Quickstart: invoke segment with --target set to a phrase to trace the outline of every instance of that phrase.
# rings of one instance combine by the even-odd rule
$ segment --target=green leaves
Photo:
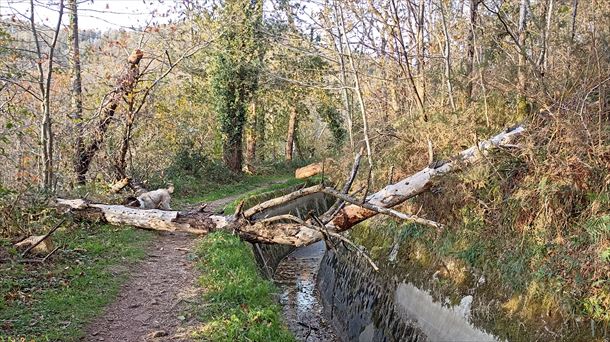
[[[218,20],[225,23],[229,22],[233,25],[220,25],[221,35],[216,47],[217,52],[210,66],[210,74],[211,100],[218,119],[218,125],[222,133],[223,141],[224,155],[237,156],[241,155],[241,140],[246,118],[247,105],[252,99],[258,87],[258,79],[263,49],[263,46],[259,31],[262,24],[262,0],[252,1],[245,7],[243,1],[225,1],[223,11]],[[233,162],[229,166],[235,171],[241,170],[241,159],[238,158],[238,166]]]

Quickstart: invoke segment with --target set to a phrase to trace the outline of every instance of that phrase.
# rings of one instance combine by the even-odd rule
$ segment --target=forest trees
[[[85,184],[85,173],[80,172],[82,168],[79,157],[83,154],[84,150],[83,139],[83,125],[82,121],[83,109],[82,89],[81,62],[79,43],[78,12],[77,0],[68,0],[70,15],[69,32],[68,37],[71,55],[70,57],[72,77],[71,93],[72,97],[72,110],[70,116],[74,123],[74,135],[75,143],[74,168],[77,178],[77,184]]]
[[[264,49],[260,31],[262,23],[262,0],[251,1],[244,5],[243,1],[230,0],[225,2],[222,12],[218,19],[220,23],[232,22],[232,25],[222,25],[216,50],[216,54],[211,66],[211,98],[215,110],[217,114],[223,142],[223,159],[228,168],[234,172],[242,172],[242,137],[246,120],[247,111],[250,103],[253,99],[258,86],[258,82],[261,60]]]
[[[605,93],[605,84],[596,88],[608,56],[607,2],[545,1],[416,0],[409,2],[392,0],[307,2],[292,0],[224,1],[215,6],[192,6],[179,23],[126,30],[112,29],[105,33],[77,28],[76,2],[65,0],[65,18],[56,26],[56,16],[33,27],[23,7],[14,18],[2,16],[3,53],[0,93],[0,134],[8,139],[1,146],[11,152],[1,159],[11,165],[0,176],[4,183],[50,183],[49,170],[58,171],[57,188],[70,188],[87,180],[106,181],[128,174],[143,178],[164,173],[181,150],[189,150],[213,161],[222,161],[232,170],[240,173],[244,154],[250,171],[262,163],[326,157],[339,150],[343,156],[359,149],[359,144],[368,143],[375,176],[388,174],[386,155],[398,141],[418,141],[421,131],[431,129],[418,127],[427,121],[438,126],[452,114],[451,124],[475,126],[483,122],[485,131],[525,119],[552,101],[576,93],[577,85],[588,84],[592,91],[579,90],[577,103]],[[52,75],[48,113],[66,113],[45,116],[41,103],[46,102],[38,87],[41,67],[44,87]],[[138,71],[125,61],[128,54],[139,47],[145,53]],[[134,85],[117,89],[117,81],[132,70]],[[40,37],[42,59],[38,57],[31,30],[35,29]],[[58,41],[52,61],[48,52],[58,27]],[[188,59],[203,40],[212,43]],[[87,18],[86,4],[78,4],[79,16]],[[433,136],[429,137],[436,149],[447,149]],[[466,144],[460,135],[445,142]],[[185,60],[178,68],[173,68],[182,54]],[[599,101],[602,112],[606,102]],[[48,133],[50,125],[57,132]],[[54,14],[61,8],[53,5]]]

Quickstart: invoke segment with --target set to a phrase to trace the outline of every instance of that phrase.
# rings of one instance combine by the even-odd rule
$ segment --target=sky
[[[162,24],[177,19],[175,8],[183,6],[184,0],[79,0],[78,4],[79,18],[79,28],[85,30],[96,30],[105,31],[111,29],[142,27],[155,23]],[[53,27],[57,21],[59,0],[34,0],[36,21]],[[14,16],[18,17],[29,16],[30,0],[0,0],[0,18],[5,19],[10,19]],[[64,13],[63,23],[68,24],[68,16]]]

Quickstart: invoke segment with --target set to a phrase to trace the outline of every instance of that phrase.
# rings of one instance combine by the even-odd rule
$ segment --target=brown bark
[[[84,149],[78,157],[76,171],[79,178],[85,178],[91,163],[95,155],[100,148],[104,141],[106,132],[123,97],[133,91],[133,89],[139,77],[139,64],[143,56],[143,52],[137,48],[128,58],[128,63],[124,75],[118,79],[116,87],[103,102],[100,112],[100,118],[92,133],[92,140]]]
[[[127,177],[127,155],[129,151],[130,143],[132,135],[132,131],[136,113],[134,111],[134,95],[131,91],[126,97],[128,100],[127,104],[128,106],[128,110],[125,115],[123,123],[123,132],[121,140],[121,145],[119,149],[119,154],[116,160],[115,166],[116,170],[116,179],[119,180]]]
[[[572,16],[571,25],[571,38],[570,42],[573,44],[575,38],[576,32],[576,21],[578,10],[579,0],[573,0]]]
[[[297,121],[297,117],[298,111],[296,106],[291,107],[288,125],[286,142],[285,149],[285,161],[289,163],[293,161],[293,154],[295,135]]]
[[[475,77],[474,71],[475,55],[475,32],[478,10],[479,0],[470,0],[470,20],[467,38],[467,61],[466,70],[467,78],[466,93],[467,101],[472,101],[473,85]]]
[[[226,166],[233,172],[240,173],[242,168],[242,144],[241,133],[239,138],[234,141],[230,141],[232,140],[227,138],[223,145],[223,160]]]

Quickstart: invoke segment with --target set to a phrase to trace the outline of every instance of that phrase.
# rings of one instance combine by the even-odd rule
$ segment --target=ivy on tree
[[[258,78],[261,66],[261,56],[263,49],[263,45],[260,35],[260,27],[262,23],[262,0],[254,0],[245,5],[243,1],[232,0],[225,2],[222,12],[218,19],[222,22],[231,22],[233,25],[225,25],[217,45],[217,50],[211,68],[210,80],[211,88],[211,99],[217,115],[219,128],[222,134],[223,144],[223,159],[228,168],[235,172],[240,172],[242,168],[242,138],[246,117],[247,108],[258,87]]]

